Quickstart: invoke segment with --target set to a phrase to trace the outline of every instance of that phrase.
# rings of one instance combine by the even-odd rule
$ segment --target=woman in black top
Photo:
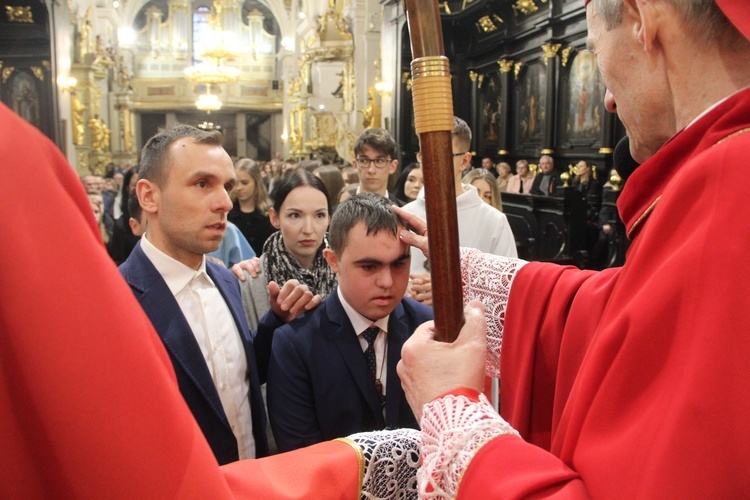
[[[235,201],[232,209],[228,214],[228,220],[238,227],[258,256],[262,254],[264,245],[269,236],[275,232],[275,228],[271,224],[268,214],[269,201],[266,188],[263,182],[259,166],[253,160],[245,158],[238,161],[235,165],[237,176],[237,183],[231,195]]]

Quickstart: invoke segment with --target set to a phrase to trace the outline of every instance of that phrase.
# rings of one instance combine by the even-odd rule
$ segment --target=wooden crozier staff
[[[442,31],[438,5],[435,0],[405,0],[405,8],[410,35],[413,60],[411,64],[413,105],[416,131],[420,139],[420,147],[423,164],[427,222],[429,238],[429,255],[435,325],[437,340],[451,342],[455,340],[464,321],[463,314],[456,204],[456,199],[451,138],[453,127],[453,105],[449,61],[444,55]]]

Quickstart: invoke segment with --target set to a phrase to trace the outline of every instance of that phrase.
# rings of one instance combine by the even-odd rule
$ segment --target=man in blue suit
[[[236,279],[229,271],[207,260],[204,255],[219,248],[226,226],[226,214],[233,206],[228,194],[234,185],[236,176],[232,161],[222,146],[222,135],[217,132],[208,132],[186,125],[179,125],[153,136],[143,149],[136,192],[146,220],[146,232],[120,270],[159,334],[170,356],[181,392],[220,464],[267,455],[266,418],[260,387],[262,374],[258,373],[255,346],[243,313],[240,290]],[[272,310],[264,319],[265,333],[258,331],[267,346],[270,332],[282,323],[274,313],[293,318],[295,300],[310,299],[311,293],[285,291],[283,296],[276,286],[272,293]],[[282,311],[276,300],[286,299],[286,311]],[[270,354],[257,353],[262,359]]]
[[[279,451],[287,451],[358,432],[397,427],[417,427],[417,423],[405,397],[396,370],[403,344],[419,325],[433,318],[432,308],[403,297],[409,280],[410,258],[409,247],[401,242],[397,234],[408,225],[391,211],[389,199],[370,193],[361,193],[340,204],[332,218],[329,229],[330,249],[323,250],[326,260],[338,277],[338,287],[317,309],[278,329],[274,335],[268,377],[267,395],[270,420]]]

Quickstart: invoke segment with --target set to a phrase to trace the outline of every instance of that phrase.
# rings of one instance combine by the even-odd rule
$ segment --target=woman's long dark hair
[[[124,174],[121,189],[122,192],[120,201],[121,217],[124,217],[126,221],[130,218],[130,211],[128,203],[130,196],[130,190],[129,186],[133,175],[137,175],[138,171],[138,164],[132,167]]]
[[[325,195],[327,202],[327,206],[329,214],[332,212],[332,204],[331,199],[325,185],[321,179],[306,170],[298,169],[283,177],[274,191],[275,195],[273,202],[273,207],[277,214],[281,212],[281,208],[286,198],[292,190],[300,186],[308,185],[320,191]]]

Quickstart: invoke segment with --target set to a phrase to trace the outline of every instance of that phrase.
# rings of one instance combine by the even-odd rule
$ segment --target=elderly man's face
[[[677,131],[674,106],[671,95],[661,48],[653,43],[647,51],[641,38],[639,13],[627,8],[623,8],[623,19],[621,25],[607,31],[604,16],[596,11],[596,2],[592,2],[586,7],[588,28],[587,48],[597,56],[597,63],[607,90],[605,97],[605,106],[608,111],[617,113],[629,136],[631,153],[636,160],[642,163],[651,156]]]
[[[551,173],[554,169],[554,165],[552,159],[548,156],[544,156],[540,158],[540,166],[542,173],[547,174]]]

